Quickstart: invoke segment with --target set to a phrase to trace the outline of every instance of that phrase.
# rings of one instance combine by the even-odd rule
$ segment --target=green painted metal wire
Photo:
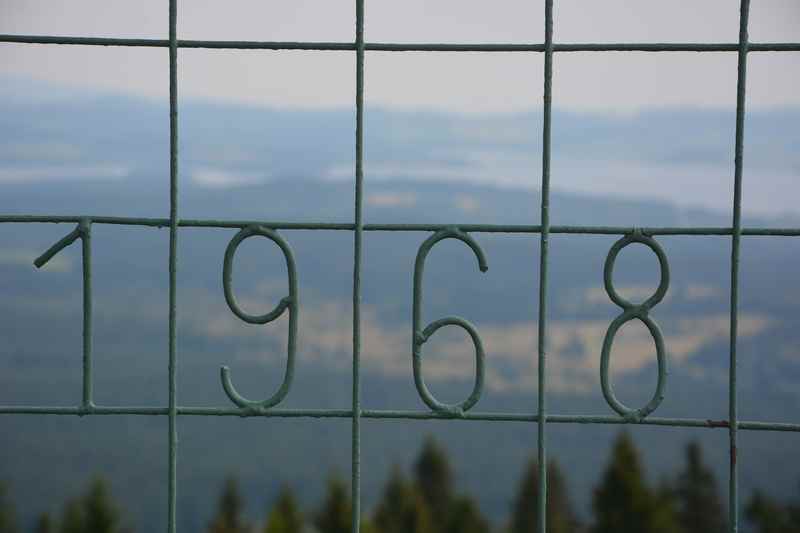
[[[538,533],[545,533],[547,521],[547,460],[546,437],[546,378],[547,320],[548,257],[550,226],[549,209],[551,148],[553,52],[553,0],[545,0],[545,24],[543,108],[542,162],[540,222],[540,268],[538,308],[538,358],[537,379],[538,383],[537,400],[537,463],[539,487],[538,510]]]
[[[662,300],[668,290],[670,277],[667,257],[662,247],[651,237],[637,232],[620,238],[612,247],[607,256],[604,268],[604,287],[611,301],[624,311],[610,323],[601,348],[600,373],[601,387],[604,397],[611,408],[624,418],[636,420],[644,418],[656,409],[663,399],[667,373],[666,354],[663,337],[659,327],[649,316],[649,311]],[[657,362],[657,385],[652,399],[643,407],[639,409],[628,408],[617,399],[614,393],[609,374],[611,351],[614,339],[620,327],[633,319],[637,319],[646,326],[655,343]],[[653,295],[640,304],[634,304],[619,295],[613,283],[613,270],[619,251],[633,243],[640,243],[650,248],[655,254],[659,262],[660,274],[659,284]]]
[[[396,420],[446,420],[488,422],[539,422],[537,413],[498,413],[473,411],[459,414],[428,411],[361,409],[361,418]],[[252,418],[256,417],[271,418],[351,418],[353,411],[348,409],[272,409],[202,407],[179,406],[176,414],[180,416],[210,416]],[[169,407],[141,406],[94,406],[89,408],[65,406],[0,406],[0,414],[17,415],[102,416],[116,415],[133,416],[169,416]],[[729,429],[729,420],[650,417],[642,419],[627,419],[617,416],[589,415],[566,415],[550,414],[544,419],[549,423],[565,423],[685,427],[715,429]],[[800,423],[788,423],[738,420],[737,429],[761,431],[800,432]]]
[[[168,445],[169,449],[168,468],[168,508],[167,529],[168,533],[175,533],[177,526],[176,520],[177,464],[177,448],[178,444],[177,423],[177,310],[176,278],[177,274],[178,206],[178,188],[179,176],[178,171],[177,62],[177,0],[169,0],[169,112],[170,134],[170,215],[169,226],[170,230],[169,247],[169,362],[168,370],[169,390],[169,402]]]
[[[732,533],[738,532],[739,512],[737,450],[737,357],[738,311],[739,259],[740,252],[742,187],[744,126],[746,98],[746,75],[748,44],[748,25],[750,0],[741,0],[740,9],[739,40],[737,72],[737,92],[734,171],[734,190],[732,220],[731,260],[730,325],[729,389],[729,526]]]
[[[235,235],[226,249],[223,264],[223,290],[227,305],[235,315],[246,323],[263,325],[275,320],[288,310],[289,314],[286,366],[284,378],[279,388],[272,396],[260,401],[248,400],[237,392],[231,380],[229,367],[223,365],[220,370],[221,383],[226,394],[231,401],[240,407],[266,409],[280,403],[288,393],[293,378],[297,339],[298,319],[300,302],[298,293],[296,268],[292,250],[283,238],[272,230],[257,226],[248,226]],[[262,236],[274,242],[281,250],[284,256],[287,268],[289,295],[283,298],[273,310],[261,315],[251,315],[242,310],[235,297],[232,286],[234,257],[239,245],[246,239],[255,236]]]
[[[738,43],[557,43],[552,46],[552,52],[736,52],[740,49]],[[364,51],[415,52],[546,52],[546,43],[374,43],[363,43]],[[178,40],[178,48],[232,49],[249,50],[297,50],[320,51],[357,51],[356,42],[319,42],[263,41],[187,40]],[[169,47],[169,40],[141,38],[115,38],[0,34],[0,42],[13,43],[134,47]],[[750,43],[747,50],[752,52],[767,52],[800,51],[800,43],[785,42],[781,43]]]
[[[38,268],[42,267],[60,251],[80,238],[82,243],[83,300],[82,305],[83,310],[82,333],[82,359],[83,369],[82,376],[83,384],[82,407],[87,408],[93,407],[92,376],[92,345],[93,341],[92,330],[92,294],[91,271],[91,223],[88,219],[84,218],[78,222],[78,226],[69,234],[56,243],[34,260],[34,265]]]
[[[626,235],[639,232],[645,235],[694,236],[728,236],[733,234],[733,227],[662,227],[559,225],[550,225],[549,234],[618,235]],[[537,234],[542,232],[542,225],[450,223],[452,224],[387,224],[374,223],[362,225],[362,230],[368,232],[435,232],[455,227],[464,232],[473,233],[527,234]],[[192,228],[244,228],[250,226],[255,226],[277,230],[302,230],[355,231],[355,225],[351,223],[329,222],[295,222],[255,220],[180,219],[177,227]],[[160,228],[169,227],[170,219],[103,216],[60,216],[38,215],[0,215],[0,223],[79,223],[82,219],[94,224],[119,225]],[[800,236],[800,227],[751,227],[741,229],[741,236]]]
[[[363,171],[364,149],[364,63],[365,57],[364,34],[364,0],[355,0],[356,97],[355,101],[356,111],[354,221],[354,258],[352,303],[353,307],[352,372],[352,438],[351,451],[352,533],[358,533],[360,529],[361,513],[361,493],[360,467],[361,431],[360,427],[361,413],[360,355],[361,351],[361,336],[360,325],[362,248],[363,232]]]
[[[482,341],[476,327],[466,319],[456,316],[450,316],[436,320],[423,328],[421,324],[422,320],[422,287],[425,262],[428,254],[435,244],[446,239],[460,240],[470,248],[476,257],[479,270],[485,273],[488,269],[485,253],[472,237],[456,228],[447,228],[437,232],[423,242],[418,251],[415,263],[413,279],[412,330],[412,369],[416,388],[422,400],[434,411],[459,416],[466,412],[478,402],[482,393],[484,380],[484,364],[485,354]],[[474,387],[469,397],[462,402],[455,404],[446,404],[438,401],[428,389],[424,381],[422,370],[422,346],[441,328],[448,325],[463,328],[470,337],[475,348],[476,365]]]
[[[123,416],[168,416],[168,533],[176,532],[177,455],[178,447],[177,420],[179,416],[261,417],[268,418],[349,418],[352,422],[352,532],[359,532],[361,496],[360,473],[361,419],[392,420],[437,420],[536,423],[539,482],[539,533],[546,532],[547,456],[546,424],[610,424],[727,429],[730,443],[729,490],[730,531],[737,532],[739,519],[737,449],[737,430],[800,432],[800,423],[739,420],[737,411],[736,354],[738,327],[739,260],[741,236],[800,236],[800,227],[741,227],[741,216],[747,55],[751,52],[800,51],[800,43],[749,43],[748,38],[749,0],[741,0],[738,43],[553,43],[553,0],[545,0],[545,43],[368,43],[364,41],[364,0],[355,0],[355,42],[206,41],[177,39],[177,0],[169,0],[169,39],[140,39],[28,35],[0,35],[0,43],[151,47],[169,48],[170,189],[169,218],[98,216],[0,215],[0,223],[70,223],[78,225],[33,262],[39,268],[74,241],[81,239],[83,268],[83,369],[82,400],[79,406],[0,405],[0,415]],[[551,225],[549,216],[553,55],[562,52],[738,52],[733,212],[731,227],[655,227]],[[409,52],[544,52],[543,130],[540,225],[478,224],[363,224],[364,139],[364,60],[368,51]],[[182,48],[341,51],[356,53],[355,196],[353,222],[179,219],[178,203],[177,49]],[[483,382],[483,349],[478,330],[463,318],[447,316],[421,328],[422,276],[425,257],[434,244],[444,238],[460,239],[475,250],[481,270],[486,270],[486,258],[469,233],[539,234],[540,270],[538,297],[538,405],[535,413],[496,413],[471,410],[480,400]],[[98,406],[93,402],[91,233],[93,224],[169,228],[169,400],[167,406]],[[288,309],[291,321],[286,376],[277,393],[263,401],[248,401],[236,392],[224,367],[221,374],[223,387],[236,407],[179,406],[177,399],[177,244],[179,228],[240,229],[229,245],[223,265],[223,285],[230,310],[244,321],[266,325]],[[668,284],[668,260],[653,236],[731,236],[731,268],[729,406],[728,420],[650,417],[663,396],[666,372],[663,339],[647,313],[665,294]],[[606,288],[610,298],[624,310],[611,326],[603,349],[600,380],[606,400],[619,416],[547,414],[546,399],[548,253],[551,234],[623,235],[610,251],[606,266]],[[299,301],[292,249],[276,230],[351,231],[354,237],[352,355],[352,409],[287,409],[276,407],[290,390]],[[360,393],[362,241],[364,232],[431,232],[420,248],[414,274],[414,306],[412,330],[412,370],[419,394],[430,411],[362,409]],[[239,242],[256,234],[272,239],[285,253],[290,292],[271,313],[252,317],[239,309],[231,288],[233,257]],[[658,389],[648,406],[631,410],[617,401],[608,380],[607,370],[615,328],[633,317],[643,321],[654,336],[659,354]],[[469,332],[477,351],[476,380],[472,395],[459,405],[440,404],[424,385],[421,346],[440,326],[457,325]],[[616,295],[609,272],[617,251],[632,241],[646,243],[659,257],[663,280],[655,295],[640,305],[627,302]]]

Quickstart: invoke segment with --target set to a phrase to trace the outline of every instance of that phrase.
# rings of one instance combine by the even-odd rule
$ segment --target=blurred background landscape
[[[555,59],[551,223],[639,226],[730,226],[732,216],[736,54],[558,54]],[[541,56],[536,54],[367,54],[364,222],[538,224],[541,163]],[[180,51],[180,218],[349,222],[353,221],[354,98],[352,53]],[[169,206],[167,51],[1,44],[0,57],[0,213],[167,217]],[[98,475],[123,511],[125,526],[143,532],[161,529],[166,518],[167,417],[75,417],[3,415],[0,419],[0,476],[23,530],[31,530],[42,511],[60,519],[65,503],[89,491]],[[216,518],[225,480],[235,479],[243,520],[260,527],[287,486],[299,510],[310,518],[331,494],[330,478],[349,479],[350,420],[179,418],[178,527],[203,532]],[[66,248],[39,272],[31,261],[73,228],[71,224],[0,224],[0,405],[76,405],[81,393],[81,262],[79,246]],[[473,233],[486,254],[489,270],[481,274],[463,243],[443,241],[429,255],[424,284],[424,323],[455,313],[475,323],[486,348],[486,390],[474,410],[535,413],[539,236]],[[164,406],[167,402],[167,229],[93,226],[95,401],[101,405]],[[180,406],[231,406],[219,383],[219,365],[229,365],[237,388],[248,397],[265,398],[279,386],[284,371],[287,319],[257,327],[240,322],[226,306],[220,282],[224,249],[237,230],[188,228],[180,230],[178,288],[178,399]],[[537,441],[535,424],[514,422],[362,420],[363,510],[374,523],[396,464],[410,484],[426,439],[433,439],[451,467],[453,493],[468,495],[485,524],[496,530],[508,526]],[[654,416],[726,419],[728,406],[730,236],[659,237],[673,274],[667,297],[650,314],[664,332],[669,368],[666,397]],[[800,410],[800,282],[797,238],[743,237],[741,254],[738,392],[741,419],[797,423]],[[599,385],[600,347],[608,325],[620,312],[602,288],[602,266],[616,236],[553,234],[550,246],[548,413],[610,415]],[[295,252],[301,304],[295,380],[282,408],[350,409],[351,403],[352,235],[349,231],[280,231]],[[800,53],[750,54],[744,173],[743,224],[749,227],[800,227],[800,176]],[[411,285],[415,254],[428,232],[364,234],[362,400],[365,409],[424,409],[411,373]],[[687,468],[687,444],[696,441],[726,513],[728,430],[636,426],[622,438],[619,426],[548,425],[548,446],[564,477],[575,520],[588,527],[598,519],[592,500],[621,441],[627,439],[642,463],[642,479],[655,495]],[[604,15],[570,2],[557,2],[557,41],[736,41],[738,7],[730,2],[689,3],[631,8],[613,1]],[[542,40],[540,3],[508,2],[499,15],[472,4],[410,2],[403,10],[377,0],[368,11],[368,41],[535,42]],[[278,4],[271,9],[245,2],[236,16],[210,3],[183,4],[181,38],[353,40],[350,2]],[[1,0],[0,33],[164,37],[167,9],[158,2],[58,9],[45,3]],[[740,431],[739,466],[743,513],[755,490],[782,506],[800,500],[799,436],[794,433]],[[267,241],[249,239],[236,256],[234,290],[248,313],[266,312],[288,293],[281,252]],[[629,323],[616,336],[611,365],[615,391],[627,405],[645,405],[657,383],[653,343],[642,324]],[[439,399],[455,402],[469,395],[475,370],[471,343],[461,332],[442,330],[425,346],[424,378]],[[630,246],[619,256],[614,279],[618,291],[636,301],[646,299],[659,283],[658,260],[643,246]],[[751,40],[800,42],[800,11],[794,3],[753,2]]]

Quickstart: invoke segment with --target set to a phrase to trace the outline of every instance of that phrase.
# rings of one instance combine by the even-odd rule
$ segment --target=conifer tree
[[[800,484],[798,484],[798,498],[794,502],[787,505],[786,508],[787,515],[789,522],[792,526],[796,532],[800,532]]]
[[[686,462],[685,469],[680,473],[676,482],[675,495],[678,501],[678,516],[683,531],[687,533],[723,533],[726,529],[726,521],[715,477],[712,471],[702,461],[702,450],[697,442],[693,441],[686,446]]]
[[[352,513],[351,502],[349,492],[344,482],[336,476],[332,476],[328,482],[327,492],[322,506],[317,513],[314,521],[315,525],[320,533],[350,533],[352,521]]]
[[[414,466],[415,484],[430,514],[433,531],[437,533],[489,533],[489,523],[481,513],[476,503],[469,496],[456,496],[453,486],[453,473],[445,452],[440,447],[432,437],[427,437]]]
[[[243,501],[239,489],[237,480],[233,477],[229,477],[225,482],[218,504],[216,514],[212,520],[209,527],[209,533],[245,533],[249,530],[242,517]]]
[[[427,437],[414,466],[415,481],[430,512],[433,528],[438,531],[443,531],[450,516],[450,508],[453,502],[452,470],[446,456],[443,451],[432,437]]]
[[[303,526],[303,517],[297,506],[294,495],[290,488],[286,484],[282,488],[274,505],[268,516],[266,524],[264,529],[264,533],[301,533]]]
[[[451,504],[449,517],[444,531],[447,533],[490,533],[490,528],[489,523],[482,514],[474,500],[471,497],[462,495],[455,498]]]
[[[555,460],[551,460],[548,464],[547,473],[547,533],[571,533],[577,530],[577,520],[570,502],[564,477]],[[539,472],[537,462],[530,461],[521,480],[514,503],[509,533],[534,533],[538,531]]]
[[[745,509],[745,517],[756,526],[757,533],[786,533],[786,529],[787,521],[784,510],[781,505],[765,495],[757,489],[752,495]]]
[[[678,512],[678,499],[674,489],[667,480],[662,480],[660,484],[653,493],[653,518],[652,516],[653,531],[671,533],[684,532],[680,524],[680,520]]]
[[[106,482],[101,477],[96,477],[91,482],[86,492],[78,498],[70,500],[65,504],[62,514],[61,522],[58,529],[59,533],[122,533],[121,517],[120,512],[110,493]],[[43,524],[41,518],[39,524]]]
[[[85,533],[85,527],[84,510],[79,500],[75,499],[67,502],[64,507],[59,528],[59,533]]]
[[[5,484],[0,480],[0,533],[17,533],[16,519],[14,506],[10,500]]]
[[[670,499],[659,500],[658,495],[647,486],[642,466],[638,454],[628,433],[622,432],[615,442],[610,460],[603,475],[600,485],[595,489],[593,497],[594,524],[591,533],[668,533],[674,530],[674,520],[671,515],[675,512],[669,507]]]
[[[85,530],[88,533],[116,533],[120,527],[120,516],[117,508],[110,495],[106,482],[101,478],[97,476],[92,482],[84,498]]]
[[[374,524],[381,533],[434,533],[429,510],[421,494],[416,487],[407,481],[399,467],[395,466],[393,469],[375,513]]]
[[[755,526],[758,533],[800,533],[800,499],[794,504],[783,504],[768,497],[757,489],[751,497],[745,509],[745,518]]]
[[[34,531],[36,533],[53,533],[54,530],[52,522],[48,513],[41,513],[37,519],[36,525]]]

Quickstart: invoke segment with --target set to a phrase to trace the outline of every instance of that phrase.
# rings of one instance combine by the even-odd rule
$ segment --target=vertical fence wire
[[[550,225],[549,218],[550,168],[551,156],[551,120],[552,98],[553,20],[553,0],[545,0],[545,41],[544,66],[542,161],[541,198],[540,225],[541,223],[538,336],[538,424],[537,457],[539,476],[538,527],[539,533],[546,533],[547,488],[546,411],[546,344],[548,254]]]
[[[88,412],[94,406],[93,399],[92,354],[93,343],[92,324],[93,320],[92,291],[91,232],[91,223],[86,219],[79,221],[79,227],[81,234],[83,286],[83,323],[82,327],[83,361],[83,375],[82,408]]]
[[[741,229],[742,177],[744,129],[746,94],[746,73],[748,46],[748,25],[750,0],[741,0],[740,8],[738,62],[737,67],[737,87],[733,202],[732,225],[730,318],[729,400],[729,444],[730,452],[729,475],[729,526],[732,533],[738,532],[738,505],[737,426],[738,422],[737,393],[737,359],[738,313],[739,264]]]
[[[362,216],[363,164],[364,64],[364,0],[356,0],[356,34],[355,38],[356,50],[356,124],[355,157],[354,255],[353,278],[353,303],[352,408],[351,488],[352,494],[352,532],[358,533],[360,526],[360,448],[361,444],[360,423],[361,414],[360,391],[360,362],[361,336],[360,325],[362,242],[363,224]]]
[[[169,359],[168,367],[169,393],[169,415],[168,444],[169,449],[168,482],[168,507],[167,532],[172,533],[176,532],[177,448],[177,417],[176,374],[177,370],[176,321],[177,307],[176,292],[178,220],[178,134],[177,109],[177,0],[169,0],[169,102],[170,138],[170,216],[169,249]]]

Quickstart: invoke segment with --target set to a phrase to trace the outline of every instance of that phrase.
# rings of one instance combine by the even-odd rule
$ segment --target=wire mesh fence
[[[11,43],[168,48],[169,57],[170,189],[170,216],[163,218],[139,218],[108,216],[37,216],[0,214],[0,223],[73,223],[77,227],[34,261],[40,268],[63,249],[80,239],[82,248],[83,288],[83,383],[81,404],[74,406],[0,406],[0,414],[103,415],[168,416],[167,532],[176,532],[178,416],[349,418],[352,422],[351,478],[354,532],[359,531],[361,494],[360,473],[361,422],[363,418],[485,421],[535,423],[538,428],[539,501],[530,503],[538,506],[539,532],[546,532],[547,456],[547,425],[555,423],[584,424],[631,424],[724,429],[729,433],[729,528],[737,532],[739,512],[737,450],[737,430],[755,430],[800,432],[800,423],[739,420],[737,408],[737,339],[740,241],[742,236],[800,236],[800,228],[742,227],[741,218],[747,57],[750,52],[800,51],[800,43],[751,43],[748,39],[749,0],[741,0],[738,43],[555,43],[553,39],[553,0],[544,1],[544,43],[504,44],[377,43],[364,41],[364,0],[355,0],[355,36],[353,42],[185,41],[177,38],[177,0],[169,0],[169,36],[167,40],[27,35],[0,35],[0,42]],[[736,52],[738,57],[732,223],[724,227],[628,227],[551,225],[549,213],[553,60],[557,52]],[[368,51],[405,52],[523,52],[544,54],[544,85],[540,225],[462,224],[367,224],[363,223],[364,98],[365,56]],[[183,48],[337,51],[356,52],[355,197],[352,223],[291,222],[252,220],[181,219],[179,208],[177,51]],[[487,258],[470,233],[513,233],[538,236],[540,256],[538,302],[538,408],[526,414],[479,411],[475,408],[483,392],[485,352],[478,329],[463,318],[451,315],[426,324],[422,318],[422,280],[427,253],[441,240],[457,239],[473,250],[480,271],[487,270]],[[122,406],[98,405],[93,401],[92,352],[92,227],[98,224],[169,228],[168,274],[169,278],[169,400],[167,406]],[[267,324],[288,312],[289,322],[285,374],[279,389],[264,399],[247,399],[237,391],[229,368],[220,369],[221,384],[234,407],[185,407],[177,403],[178,348],[176,339],[178,255],[177,244],[180,232],[190,228],[226,228],[238,231],[228,245],[223,262],[223,290],[228,307],[239,319],[252,324]],[[667,391],[667,349],[657,322],[649,315],[669,289],[669,262],[656,237],[666,235],[703,236],[731,236],[728,419],[668,418],[653,416]],[[600,382],[603,396],[616,415],[609,416],[553,414],[547,412],[548,252],[550,234],[600,234],[621,236],[608,253],[604,270],[605,291],[622,312],[610,323],[601,349]],[[351,232],[354,240],[352,283],[352,404],[350,409],[285,409],[278,406],[290,390],[294,371],[298,316],[301,311],[293,251],[281,232],[305,230]],[[361,406],[361,275],[363,260],[363,232],[399,232],[431,233],[419,247],[414,270],[411,345],[412,372],[417,391],[429,410],[376,410]],[[241,242],[252,237],[264,237],[281,248],[287,267],[288,293],[271,312],[252,316],[241,309],[231,288],[236,251]],[[453,404],[441,403],[426,386],[422,370],[423,346],[440,328],[447,326],[461,327],[470,337],[475,348],[476,370],[473,390],[466,400]],[[641,320],[655,340],[657,361],[657,387],[647,405],[628,407],[617,399],[608,373],[614,339],[619,328],[630,320]],[[660,282],[654,293],[642,303],[629,302],[618,294],[611,279],[617,254],[631,243],[642,243],[655,253],[660,267]]]

